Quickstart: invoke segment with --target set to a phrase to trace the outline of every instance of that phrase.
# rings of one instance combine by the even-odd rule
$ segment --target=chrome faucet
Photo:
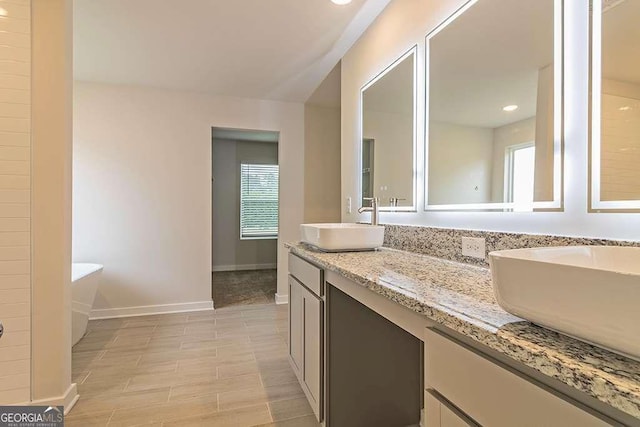
[[[372,198],[363,198],[363,200],[367,200],[371,201],[371,207],[360,207],[358,210],[359,213],[367,212],[371,212],[371,225],[378,225],[378,221],[379,211],[378,207],[379,203],[379,199],[374,197]]]

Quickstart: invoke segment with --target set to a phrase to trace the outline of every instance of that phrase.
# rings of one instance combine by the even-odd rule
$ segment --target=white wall
[[[0,314],[6,331],[0,342],[0,405],[28,402],[31,397],[30,381],[31,377],[31,278],[30,274],[31,262],[30,208],[31,188],[30,176],[31,146],[31,24],[31,0],[26,0],[22,5],[0,1],[0,6],[8,10],[8,16],[0,20],[0,277]]]
[[[303,217],[303,199],[304,113],[302,104],[243,99],[137,87],[76,82],[74,97],[74,213],[73,256],[75,261],[103,262],[105,269],[95,306],[101,315],[120,314],[119,308],[136,306],[195,303],[198,307],[211,300],[211,239],[212,235],[211,176],[211,127],[280,131],[279,153],[280,175],[280,237],[278,249],[278,293],[286,296],[287,257],[284,242],[298,240],[298,227]]]
[[[596,237],[640,240],[640,214],[620,213],[588,213],[588,74],[584,71],[589,69],[589,17],[588,2],[564,2],[565,31],[564,120],[564,212],[509,213],[491,212],[424,212],[421,208],[424,204],[424,139],[425,99],[424,42],[427,34],[462,5],[466,0],[444,0],[433,2],[418,0],[393,1],[342,59],[342,219],[347,222],[367,219],[362,215],[345,213],[344,205],[346,196],[357,200],[359,192],[359,180],[356,168],[360,136],[358,131],[359,103],[359,89],[414,44],[418,44],[418,110],[418,213],[381,213],[381,222],[404,224],[418,224],[442,227],[556,234],[560,235]]]
[[[269,142],[232,141],[227,140],[213,139],[213,209],[212,228],[213,232],[212,271],[226,271],[248,269],[275,268],[277,261],[277,239],[258,239],[240,240],[240,163],[278,164],[278,144]]]
[[[493,160],[493,129],[459,125],[440,122],[430,122],[429,127],[430,140],[429,151],[429,205],[466,203],[483,203],[491,201]]]
[[[304,223],[332,222],[340,222],[340,177],[340,108],[305,103],[305,152]]]
[[[381,206],[389,206],[389,197],[405,199],[399,203],[400,206],[413,206],[413,170],[412,166],[413,152],[413,137],[414,133],[412,111],[406,114],[366,110],[363,116],[363,138],[369,138],[374,140],[374,172],[373,195],[381,199]]]
[[[32,7],[32,177],[32,281],[32,401],[42,405],[64,405],[66,410],[70,410],[70,403],[77,400],[77,386],[71,383],[71,259],[72,137],[72,91],[73,87],[72,68],[72,0],[32,0]]]
[[[305,147],[304,170],[305,179],[304,194],[304,223],[333,222],[340,222],[341,197],[340,193],[341,179],[340,167],[341,161],[341,114],[340,109],[341,77],[341,64],[340,61],[318,86],[305,103]]]
[[[19,2],[0,0],[0,5],[7,13],[0,20],[0,316],[6,330],[0,342],[0,404],[25,404],[30,402],[46,405],[67,405],[77,396],[75,385],[71,384],[70,232],[71,88],[71,3],[65,0],[27,0]]]

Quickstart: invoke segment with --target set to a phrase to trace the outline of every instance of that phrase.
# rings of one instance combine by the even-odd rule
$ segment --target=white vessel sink
[[[553,247],[497,251],[489,254],[495,294],[499,305],[508,312],[537,324],[631,357],[640,360],[640,248],[631,247],[587,246]]]
[[[344,223],[320,223],[316,224],[303,224],[300,226],[301,230],[301,240],[322,250],[334,252],[345,251],[372,250],[382,246],[384,237],[384,226],[364,224]]]

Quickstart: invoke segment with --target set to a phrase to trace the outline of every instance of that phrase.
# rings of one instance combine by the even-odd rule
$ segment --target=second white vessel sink
[[[640,248],[633,247],[589,246],[569,246],[497,251],[489,254],[495,294],[499,305],[508,312],[537,324],[631,357],[640,360]]]
[[[322,250],[334,252],[345,251],[372,250],[382,246],[384,238],[384,226],[377,225],[346,223],[319,223],[315,224],[303,224],[300,226],[301,230],[301,240]]]

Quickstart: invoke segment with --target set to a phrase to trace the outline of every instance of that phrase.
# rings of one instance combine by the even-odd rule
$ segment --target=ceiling
[[[494,0],[477,2],[433,37],[430,41],[430,116],[432,120],[471,126],[494,128],[535,116],[538,80],[538,70],[553,62],[553,0]],[[504,106],[513,104],[520,106],[516,111],[509,113],[502,110]]]
[[[338,6],[327,0],[184,0],[180,2],[173,0],[74,0],[74,78],[78,80],[157,87],[250,98],[304,102],[390,0],[353,0],[350,5]]]

